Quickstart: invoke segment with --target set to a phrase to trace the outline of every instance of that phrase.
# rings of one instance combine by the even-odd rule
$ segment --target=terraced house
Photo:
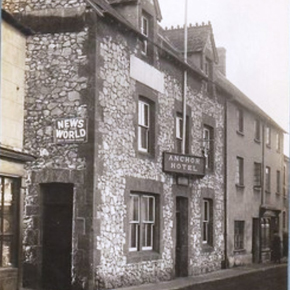
[[[23,189],[19,198],[23,200],[18,211],[21,228],[15,228],[21,249],[16,254],[22,261],[18,266],[18,284],[27,289],[109,289],[152,282],[164,281],[183,276],[190,276],[217,270],[227,265],[226,229],[229,222],[226,218],[227,198],[226,174],[227,156],[227,106],[233,99],[231,87],[223,85],[228,81],[217,72],[225,70],[224,50],[216,48],[211,23],[188,27],[188,59],[184,61],[183,33],[180,28],[162,29],[158,24],[162,17],[158,0],[49,0],[34,0],[20,1],[4,0],[3,6],[21,25],[30,29],[26,41],[25,77],[24,130],[23,148],[28,155],[23,176]],[[18,265],[9,265],[15,270]]]

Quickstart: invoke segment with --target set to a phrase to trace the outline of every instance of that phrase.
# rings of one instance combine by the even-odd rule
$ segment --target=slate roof
[[[215,82],[220,88],[231,96],[233,101],[237,102],[238,103],[250,111],[262,118],[267,122],[268,122],[277,128],[285,133],[288,133],[279,125],[268,115],[256,104],[250,99],[233,84],[220,72],[217,69],[215,72]]]
[[[206,25],[198,26],[189,26],[188,29],[188,52],[198,52],[203,50],[207,42],[208,38],[212,33],[212,29],[210,24]],[[169,41],[173,44],[176,49],[180,51],[184,51],[184,28],[174,28],[172,29],[164,30],[164,36],[168,38]]]

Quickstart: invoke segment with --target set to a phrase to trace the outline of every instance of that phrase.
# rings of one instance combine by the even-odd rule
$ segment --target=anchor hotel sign
[[[187,175],[193,175],[204,176],[205,174],[205,158],[203,157],[194,156],[190,155],[176,154],[167,152],[163,152],[163,169],[165,172],[172,173],[177,173]]]
[[[87,119],[85,118],[65,118],[63,119],[58,119],[55,124],[54,139],[55,143],[79,143],[86,142],[88,133],[87,126]]]

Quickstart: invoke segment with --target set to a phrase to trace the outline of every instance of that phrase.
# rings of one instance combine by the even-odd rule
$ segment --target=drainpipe
[[[264,124],[262,126],[262,138],[261,142],[262,150],[262,154],[261,173],[261,203],[259,211],[259,224],[260,222],[259,231],[259,239],[260,243],[259,248],[259,261],[261,264],[262,260],[262,232],[261,234],[262,229],[261,225],[262,211],[262,206],[264,203],[264,184],[265,166],[265,156],[264,139],[265,139],[264,132],[265,131]]]
[[[184,87],[183,96],[183,121],[182,148],[182,153],[185,154],[186,134],[186,114],[187,94],[187,70],[185,70],[184,73],[184,82],[183,89]],[[185,15],[184,34],[184,62],[187,63],[187,47],[188,43],[187,28],[187,0],[185,0]]]
[[[224,263],[223,268],[226,269],[228,268],[228,262],[227,243],[227,107],[228,101],[229,100],[225,99],[225,107],[224,134]]]

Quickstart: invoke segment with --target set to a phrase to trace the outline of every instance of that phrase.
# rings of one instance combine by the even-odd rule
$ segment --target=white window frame
[[[138,150],[142,152],[149,152],[149,140],[150,122],[150,104],[144,101],[140,100],[138,102]],[[146,130],[146,134],[145,147],[142,146],[142,129]],[[148,108],[147,113],[148,114],[147,116],[148,124],[146,124],[145,111],[146,113],[145,107],[147,107]]]
[[[149,19],[143,15],[141,18],[141,32],[144,36],[148,37],[149,35]]]
[[[209,157],[211,153],[211,132],[210,128],[204,127],[203,128],[203,144],[205,159],[205,166],[207,170],[209,167]]]
[[[148,204],[147,208],[149,211],[149,204],[150,204],[149,200],[152,199],[153,201],[153,220],[151,221],[142,219],[142,226],[146,227],[144,226],[152,225],[151,228],[151,245],[149,246],[143,246],[143,241],[142,242],[141,240],[142,245],[142,247],[141,245],[142,250],[153,250],[154,233],[155,217],[155,197],[146,195],[143,195],[141,198],[142,200],[147,199]],[[145,242],[147,239],[147,232],[145,229]],[[145,209],[141,208],[141,214],[144,213]],[[143,204],[141,201],[141,205]],[[142,241],[143,239],[143,237],[142,236]],[[149,217],[149,212],[148,215]]]
[[[134,213],[134,208],[131,208],[132,204],[133,203],[133,207],[134,205],[134,199],[133,202],[131,198],[137,198],[138,200],[138,220],[129,221],[130,225],[129,238],[129,251],[138,251],[139,240],[139,236],[140,218],[140,196],[135,194],[131,194],[130,197],[130,211],[131,209]],[[131,233],[131,225],[137,225],[136,235],[135,239],[136,247],[131,247],[131,242],[132,238]]]
[[[154,196],[145,194],[130,194],[130,207],[129,211],[134,211],[134,208],[131,208],[132,204],[134,205],[134,200],[133,203],[131,199],[138,198],[138,220],[133,221],[129,220],[130,227],[129,232],[129,252],[149,251],[153,250],[154,242],[154,234],[155,220],[156,222],[155,216],[156,200]],[[146,220],[143,205],[143,201],[147,199],[147,211],[150,207],[150,199],[153,200],[152,205],[153,209],[152,210],[153,220]],[[150,245],[143,246],[143,235],[148,235],[147,234],[147,230],[146,228],[148,225],[151,226],[151,238]],[[137,225],[136,237],[135,238],[136,247],[131,247],[131,242],[132,238],[131,233],[131,225]],[[147,241],[147,237],[145,236],[145,241]],[[149,211],[146,215],[149,216]],[[144,226],[144,232],[142,231]]]
[[[210,236],[210,226],[211,218],[210,214],[211,208],[210,201],[207,199],[203,199],[203,213],[202,230],[202,243],[205,244],[209,244],[210,242],[209,238]]]

